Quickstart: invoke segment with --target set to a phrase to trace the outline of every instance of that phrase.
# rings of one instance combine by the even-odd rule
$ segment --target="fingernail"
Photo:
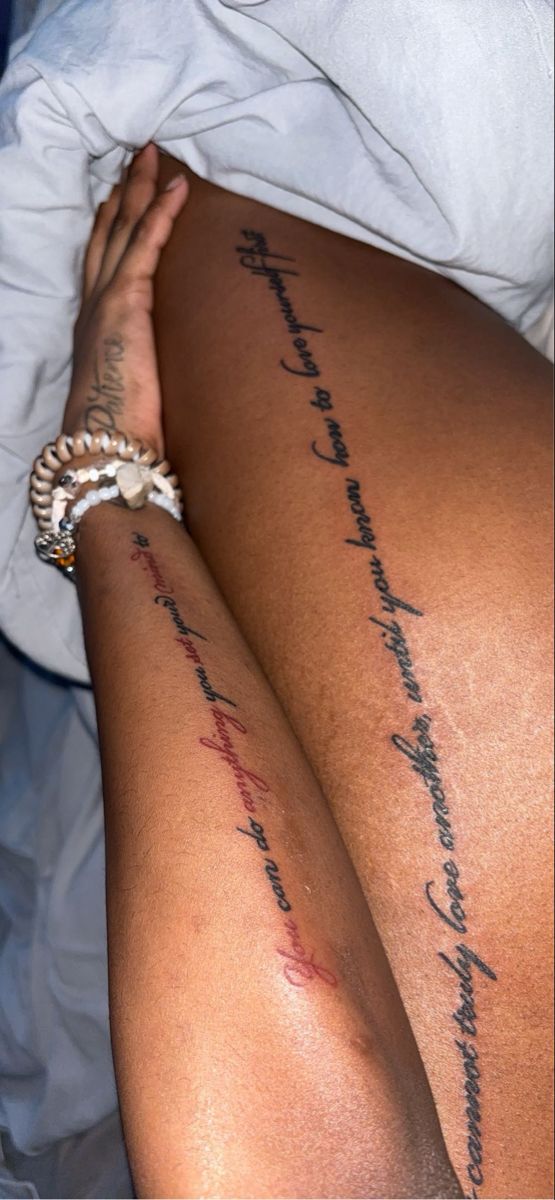
[[[172,178],[170,182],[166,186],[164,190],[169,191],[173,190],[182,184],[187,183],[185,174],[180,173]]]

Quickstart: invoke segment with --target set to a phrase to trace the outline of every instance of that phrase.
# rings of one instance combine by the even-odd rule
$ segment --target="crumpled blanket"
[[[26,501],[26,476],[36,452],[59,430],[68,383],[72,323],[76,313],[80,264],[95,205],[104,197],[131,151],[151,139],[215,183],[430,266],[462,284],[523,331],[541,316],[551,288],[552,173],[551,164],[551,0],[449,0],[252,0],[64,0],[34,31],[6,73],[0,93],[0,622],[15,644],[43,665],[81,682],[88,678],[76,597],[63,578],[37,561],[32,544],[35,529]]]
[[[47,16],[21,41],[0,90],[0,626],[28,656],[66,679],[65,683],[15,658],[0,644],[0,1096],[0,1129],[9,1130],[12,1169],[25,1179],[26,1156],[60,1146],[50,1177],[42,1156],[40,1195],[62,1195],[60,1177],[77,1154],[75,1138],[88,1131],[87,1152],[113,1134],[112,1195],[127,1195],[112,1072],[107,1017],[102,811],[93,706],[88,681],[75,593],[71,585],[37,560],[32,546],[35,529],[27,505],[27,475],[42,443],[59,432],[67,386],[82,253],[96,207],[134,149],[151,139],[202,175],[228,188],[427,265],[466,286],[521,331],[543,321],[551,286],[551,35],[553,4],[543,0],[359,0],[277,0],[42,0]],[[32,1185],[9,1184],[0,1167],[0,1195],[36,1195]],[[89,1155],[87,1181],[70,1195],[95,1195]],[[96,1188],[109,1152],[101,1149]]]

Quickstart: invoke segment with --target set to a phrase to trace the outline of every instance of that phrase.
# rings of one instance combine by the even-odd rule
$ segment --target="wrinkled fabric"
[[[552,275],[551,58],[552,3],[547,0],[449,0],[259,0],[255,4],[213,0],[64,0],[38,25],[13,60],[0,89],[0,555],[0,623],[11,639],[36,661],[79,682],[88,679],[76,596],[64,579],[38,561],[33,550],[34,523],[27,504],[27,474],[36,452],[59,431],[69,379],[72,323],[76,313],[80,265],[93,214],[133,149],[152,139],[202,176],[230,189],[419,262],[458,281],[522,331],[539,319],[548,301]]]
[[[62,1137],[93,1125],[117,1107],[108,1029],[103,816],[93,697],[89,688],[70,687],[10,652],[0,641],[0,1023],[0,1129],[8,1130],[15,1147],[34,1152]]]

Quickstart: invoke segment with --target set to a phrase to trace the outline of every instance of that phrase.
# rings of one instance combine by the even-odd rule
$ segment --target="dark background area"
[[[8,36],[11,18],[12,4],[12,0],[0,0],[0,75],[4,68],[7,55],[8,40]]]

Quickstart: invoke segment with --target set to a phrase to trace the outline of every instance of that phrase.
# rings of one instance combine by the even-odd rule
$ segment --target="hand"
[[[158,151],[151,142],[135,156],[125,179],[112,190],[110,197],[99,209],[85,257],[82,303],[74,333],[74,355],[72,381],[64,418],[64,432],[71,433],[84,428],[90,432],[119,430],[155,450],[159,458],[164,454],[160,388],[152,323],[153,279],[162,249],[168,240],[175,220],[187,197],[188,185],[184,176],[177,175],[163,191],[157,193]]]

